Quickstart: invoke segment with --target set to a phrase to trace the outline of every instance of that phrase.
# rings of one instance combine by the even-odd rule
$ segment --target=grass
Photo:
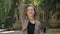
[[[45,33],[41,32],[41,34],[60,34],[60,29],[47,29],[47,32]],[[19,34],[23,33],[22,32],[21,30],[12,30],[15,31],[19,31]]]
[[[60,29],[48,29],[46,33],[44,34],[56,34],[60,34]],[[41,32],[41,34],[43,34],[45,33]]]

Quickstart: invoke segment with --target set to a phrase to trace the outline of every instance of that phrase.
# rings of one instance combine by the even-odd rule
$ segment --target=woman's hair
[[[31,6],[32,7],[33,7],[35,14],[34,15],[34,19],[36,19],[36,11],[35,7],[31,4],[29,4],[26,6],[26,10],[25,14],[27,18],[27,8]]]

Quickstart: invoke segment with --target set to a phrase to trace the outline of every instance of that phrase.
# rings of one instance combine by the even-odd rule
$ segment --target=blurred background
[[[42,24],[42,27],[45,27],[46,28],[46,32],[47,34],[59,34],[60,33],[60,0],[0,0],[0,30],[2,30],[2,29],[6,31],[11,31],[11,30],[14,30],[15,31],[15,30],[21,30],[22,27],[21,26],[20,16],[21,16],[20,13],[23,13],[23,9],[21,9],[23,7],[22,5],[24,4],[33,4],[35,7],[37,11],[37,17],[36,17],[41,23]],[[44,28],[43,29],[44,29]],[[43,33],[42,33],[43,34]]]

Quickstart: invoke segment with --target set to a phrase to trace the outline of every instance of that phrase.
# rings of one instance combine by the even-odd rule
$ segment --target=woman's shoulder
[[[41,23],[39,20],[35,20],[37,24],[38,22],[39,26]]]

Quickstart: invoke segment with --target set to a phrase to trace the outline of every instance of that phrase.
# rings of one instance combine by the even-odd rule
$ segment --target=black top
[[[27,28],[27,30],[28,34],[34,34],[35,24],[33,24],[29,22]]]

